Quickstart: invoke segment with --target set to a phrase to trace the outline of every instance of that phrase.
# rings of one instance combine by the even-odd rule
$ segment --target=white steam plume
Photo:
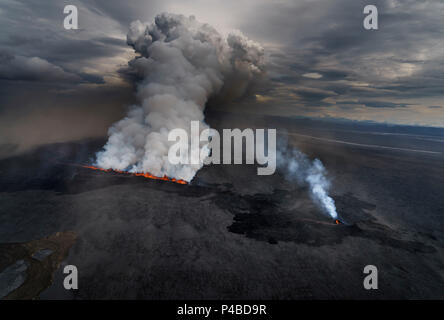
[[[287,142],[282,142],[278,148],[277,153],[277,165],[284,173],[286,178],[292,181],[295,180],[300,185],[306,185],[309,189],[311,197],[315,203],[319,205],[322,211],[334,219],[337,219],[338,217],[334,201],[328,194],[330,182],[326,175],[326,170],[319,158],[312,161],[303,153],[297,149],[288,146]]]
[[[200,131],[208,127],[204,121],[204,107],[209,97],[220,94],[226,97],[236,98],[245,93],[251,84],[263,73],[264,61],[263,48],[238,32],[230,33],[227,38],[222,37],[213,27],[198,22],[193,16],[189,17],[164,13],[157,16],[153,24],[144,24],[139,21],[132,22],[127,37],[127,43],[141,56],[129,62],[130,67],[143,79],[138,85],[137,94],[140,104],[131,107],[126,117],[113,125],[109,130],[109,139],[102,151],[98,152],[96,165],[105,169],[114,169],[135,172],[148,172],[157,176],[165,176],[190,181],[203,165],[171,165],[168,160],[168,151],[171,144],[168,140],[169,131],[176,128],[181,128],[187,131],[190,137],[190,121],[198,120]]]

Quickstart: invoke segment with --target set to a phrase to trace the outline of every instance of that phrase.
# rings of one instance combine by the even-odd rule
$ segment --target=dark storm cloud
[[[357,99],[361,95],[375,95],[386,101],[403,96],[408,98],[423,97],[442,94],[444,64],[435,58],[421,57],[422,50],[435,46],[444,28],[441,17],[444,10],[439,1],[420,1],[376,0],[372,2],[379,9],[379,31],[368,31],[363,28],[363,8],[369,1],[357,0],[314,1],[300,0],[284,2],[256,1],[238,3],[238,11],[246,12],[244,19],[235,20],[232,28],[238,28],[258,41],[277,45],[281,51],[273,50],[273,46],[266,49],[270,54],[270,77],[274,82],[334,92],[341,99]],[[155,14],[179,3],[174,1],[150,1],[140,0],[125,2],[115,0],[101,1],[72,1],[79,9],[81,31],[69,33],[61,29],[63,2],[53,0],[43,3],[36,1],[6,1],[4,5],[9,14],[4,23],[4,33],[0,48],[8,48],[12,54],[30,58],[37,57],[57,66],[69,73],[76,73],[76,65],[83,65],[96,58],[113,57],[123,53],[126,48],[124,36],[131,21],[138,19],[143,21],[152,19]],[[33,26],[29,26],[29,16],[47,20],[53,23],[38,22]],[[99,82],[97,76],[88,76],[84,73],[80,77],[85,81]],[[187,3],[197,9],[205,6],[205,2],[196,1]],[[300,94],[311,102],[324,97],[309,96],[310,92]],[[302,75],[316,73],[323,75],[318,79],[310,79]],[[366,82],[367,88],[356,86],[354,82]],[[93,26],[102,32],[91,32]],[[124,79],[128,79],[126,72],[121,72]],[[123,38],[116,38],[113,32]],[[230,0],[225,7],[230,8]]]
[[[444,64],[441,60],[444,49],[441,41],[444,28],[442,21],[444,6],[442,1],[385,0],[371,1],[379,10],[379,31],[368,31],[363,28],[363,8],[370,2],[357,0],[315,1],[264,3],[254,10],[255,20],[262,23],[253,25],[250,19],[244,19],[241,30],[246,30],[255,36],[276,44],[277,52],[270,55],[272,66],[271,78],[273,82],[288,86],[317,88],[324,91],[331,91],[337,94],[333,99],[342,100],[357,100],[361,98],[372,98],[379,102],[364,104],[368,107],[385,109],[405,108],[407,103],[399,103],[399,99],[413,99],[417,101],[433,97],[443,97]],[[322,101],[323,95],[316,96],[308,92],[307,106],[318,98]],[[307,73],[315,73],[322,76],[317,79],[302,77]]]
[[[336,93],[332,91],[328,91],[316,88],[296,88],[298,89],[294,89],[294,92],[304,100],[309,101],[319,101],[331,96],[337,95]]]
[[[74,39],[57,35],[47,38],[39,38],[38,34],[24,38],[15,38],[12,40],[9,36],[4,45],[0,44],[0,48],[7,48],[9,52],[19,55],[24,55],[30,57],[38,57],[63,68],[70,68],[73,64],[78,66],[87,64],[89,59],[113,57],[123,53],[126,48],[126,43],[124,39],[118,39],[111,37],[102,37],[87,39]],[[76,67],[74,65],[72,72],[75,72]]]
[[[404,108],[408,106],[408,104],[401,104],[393,103],[385,101],[366,101],[360,100],[356,102],[352,101],[341,101],[340,104],[347,105],[364,105],[365,107],[374,108]]]
[[[93,11],[101,15],[106,16],[122,25],[122,29],[126,32],[130,23],[136,19],[143,21],[151,20],[155,15],[165,10],[164,3],[168,1],[162,0],[133,0],[129,1],[113,0],[82,0],[78,1]]]
[[[15,56],[5,52],[0,52],[0,79],[7,80],[32,81],[45,82],[52,82],[73,84],[80,83],[104,83],[103,78],[97,75],[79,72],[79,73],[68,72],[60,67],[48,62],[48,61],[38,57],[31,57]]]
[[[5,0],[0,3],[0,98],[0,144],[6,146],[15,146],[1,149],[13,153],[43,143],[76,139],[93,136],[104,136],[109,126],[123,115],[127,106],[134,102],[133,85],[120,76],[117,70],[126,63],[129,51],[125,36],[127,27],[94,8],[94,2],[88,4],[77,1],[39,1]],[[79,30],[64,30],[63,25],[63,7],[68,4],[76,5],[79,10]]]
[[[345,70],[331,70],[325,69],[327,70],[318,69],[318,71],[316,71],[322,75],[322,80],[326,81],[330,81],[341,80],[348,78],[350,74]]]
[[[14,1],[6,0],[0,5],[1,15],[0,26],[2,30],[0,37],[0,51],[6,51],[15,57],[15,63],[24,63],[29,70],[20,73],[16,65],[7,67],[3,65],[3,73],[14,74],[11,76],[7,75],[2,77],[12,80],[38,80],[47,78],[72,81],[74,83],[82,82],[103,83],[102,75],[78,70],[82,68],[94,69],[93,60],[117,56],[123,53],[127,48],[125,41],[123,29],[120,29],[120,23],[112,21],[101,13],[94,14],[94,5],[85,6],[79,1],[58,1],[52,0],[43,2],[39,1]],[[63,7],[68,4],[78,5],[80,30],[64,30],[63,25]],[[122,37],[117,39],[114,34]],[[35,67],[39,62],[41,67]],[[18,71],[12,72],[11,68]],[[44,67],[45,62],[49,65]]]

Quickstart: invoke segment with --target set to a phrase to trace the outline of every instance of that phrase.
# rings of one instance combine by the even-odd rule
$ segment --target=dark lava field
[[[343,224],[338,225],[319,210],[310,197],[306,188],[286,179],[279,171],[270,176],[258,176],[254,165],[213,165],[202,168],[189,186],[117,173],[96,171],[81,166],[90,162],[106,140],[86,140],[42,146],[26,153],[0,160],[0,298],[83,299],[402,299],[444,298],[444,138],[425,134],[383,133],[380,128],[328,127],[314,122],[293,127],[281,122],[277,135],[287,135],[292,145],[299,148],[312,159],[319,158],[325,166],[332,181],[331,193]],[[63,268],[66,264],[78,267],[79,290],[68,291],[63,288]],[[378,269],[378,290],[365,290],[363,286],[365,265],[375,265]],[[259,128],[265,119],[256,119],[255,123]],[[274,119],[266,119],[267,128]]]

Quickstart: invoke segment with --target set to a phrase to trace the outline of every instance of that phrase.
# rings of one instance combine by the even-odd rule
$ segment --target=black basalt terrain
[[[202,168],[190,185],[183,185],[117,173],[96,171],[84,167],[103,143],[102,139],[50,145],[19,156],[0,160],[0,248],[9,243],[24,244],[61,232],[75,232],[76,241],[63,258],[63,264],[73,264],[79,269],[79,291],[63,290],[63,274],[60,268],[40,268],[44,279],[51,279],[44,288],[33,291],[42,299],[93,299],[97,298],[190,299],[311,299],[348,298],[364,299],[443,298],[444,289],[443,272],[442,201],[435,194],[444,187],[444,170],[435,157],[420,157],[387,152],[371,152],[354,148],[333,148],[327,145],[296,140],[292,142],[312,157],[316,156],[324,162],[333,183],[332,193],[342,224],[337,224],[319,210],[304,187],[287,180],[278,172],[271,176],[257,176],[255,167],[250,165],[215,165]],[[363,289],[363,268],[370,264],[377,266],[379,273],[379,289],[371,291]],[[19,287],[8,294],[18,298],[28,298]],[[40,283],[33,273],[24,272],[28,283]],[[15,262],[9,260],[8,266],[1,264],[0,279],[7,268]],[[19,252],[8,247],[8,256],[19,256]]]

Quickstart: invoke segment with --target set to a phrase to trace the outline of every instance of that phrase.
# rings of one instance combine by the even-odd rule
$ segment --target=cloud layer
[[[379,10],[379,31],[368,31],[363,28],[363,9],[367,1],[327,0],[235,0],[220,1],[210,0],[135,0],[128,2],[115,0],[97,1],[76,0],[69,2],[79,8],[79,30],[64,30],[63,25],[65,2],[54,0],[45,1],[3,0],[0,4],[0,119],[21,126],[30,115],[57,109],[78,114],[77,118],[97,118],[102,116],[109,124],[118,119],[130,103],[135,80],[140,78],[126,63],[134,57],[134,51],[126,45],[126,35],[132,20],[152,21],[157,14],[164,11],[196,16],[198,20],[209,23],[226,35],[233,29],[237,29],[264,46],[270,83],[253,99],[242,102],[244,111],[289,116],[333,117],[398,123],[443,126],[444,47],[442,43],[444,7],[443,1],[421,0],[376,0],[372,2]],[[0,134],[0,144],[20,139],[11,128],[2,126]],[[88,129],[81,136],[100,134],[94,126]],[[61,133],[54,129],[53,138]],[[61,123],[69,120],[60,118]]]

